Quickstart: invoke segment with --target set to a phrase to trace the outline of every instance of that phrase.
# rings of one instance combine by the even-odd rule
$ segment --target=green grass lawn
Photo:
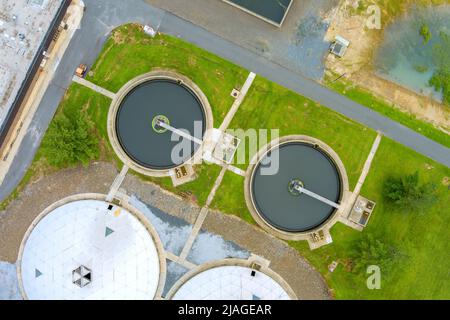
[[[329,145],[338,153],[345,165],[349,178],[351,189],[355,186],[376,136],[375,132],[329,109],[261,77],[257,77],[244,102],[241,106],[231,124],[230,128],[253,129],[280,129],[280,136],[300,134],[314,137],[323,141]]]
[[[231,92],[233,88],[242,88],[248,75],[248,71],[199,48],[176,38],[163,35],[159,35],[154,38],[147,36],[139,25],[126,25],[115,30],[92,68],[93,76],[88,77],[88,80],[113,92],[117,92],[126,82],[140,75],[151,71],[156,68],[162,68],[174,70],[188,77],[198,85],[207,97],[212,107],[215,127],[220,125],[234,101]]]
[[[405,257],[394,264],[388,276],[383,276],[381,290],[368,290],[365,285],[365,275],[356,274],[349,271],[350,254],[363,234],[339,224],[332,229],[334,243],[312,252],[304,241],[289,243],[309,260],[324,276],[338,299],[408,299],[423,298],[450,299],[450,284],[447,280],[450,274],[450,248],[448,232],[450,226],[449,189],[442,182],[445,177],[450,177],[450,169],[440,165],[384,137],[361,194],[377,202],[377,206],[365,234],[370,233],[398,248]],[[244,82],[248,72],[220,58],[175,38],[160,35],[153,39],[146,36],[134,24],[118,28],[107,43],[93,69],[94,73],[89,80],[112,91],[116,91],[126,82],[136,76],[158,67],[174,69],[195,81],[208,97],[211,103],[217,127],[233,103],[230,93],[232,88],[241,86]],[[282,136],[294,134],[310,135],[327,143],[339,154],[347,169],[351,190],[355,185],[376,135],[374,131],[265,79],[258,77],[231,124],[231,128],[253,129],[279,129]],[[69,113],[87,115],[91,128],[98,139],[100,148],[99,159],[112,162],[119,168],[120,164],[109,143],[106,128],[110,100],[89,89],[73,83],[68,90],[55,117]],[[388,176],[414,173],[418,169],[422,180],[435,182],[438,186],[439,201],[420,212],[400,212],[387,204],[382,195],[382,186]],[[221,168],[215,165],[203,164],[195,168],[199,179],[177,188],[173,187],[170,178],[150,178],[137,175],[144,180],[155,182],[164,188],[200,205],[204,205]],[[211,207],[235,215],[250,223],[254,222],[246,207],[244,196],[244,178],[233,173],[227,172]],[[36,175],[53,171],[45,162],[46,156],[40,149],[33,164],[15,195]],[[330,274],[326,267],[334,260],[340,261],[340,265],[334,273]],[[239,164],[245,170],[248,164]]]
[[[251,224],[256,224],[249,211],[247,208],[244,195],[244,182],[245,178],[241,176],[235,174],[231,172],[227,172],[225,175],[221,185],[218,190],[212,203],[210,208],[231,214],[235,215],[246,221]]]
[[[354,84],[347,80],[341,79],[331,82],[339,76],[333,74],[333,77],[327,76],[325,80],[328,87],[358,103],[374,110],[379,113],[384,115],[425,136],[445,146],[450,148],[450,136],[438,128],[427,122],[416,118],[413,114],[407,113],[402,111],[390,104],[375,96],[369,91]]]
[[[90,128],[95,135],[99,143],[100,154],[98,158],[91,160],[114,161],[117,159],[107,139],[106,126],[106,120],[111,100],[87,88],[73,82],[67,91],[55,115],[55,118],[65,115],[71,114],[76,116],[82,113],[87,114]],[[48,156],[45,152],[43,148],[39,148],[36,154],[32,164],[19,185],[9,197],[0,204],[0,210],[4,210],[11,201],[15,199],[27,184],[40,176],[47,175],[57,170],[49,165],[47,161]],[[43,142],[45,141],[47,135],[44,135]]]
[[[221,171],[221,167],[216,165],[202,164],[195,167],[197,178],[193,181],[174,188],[171,177],[159,178],[148,177],[138,174],[137,175],[143,180],[152,182],[173,193],[177,194],[201,207],[204,206],[214,184]]]
[[[244,102],[236,114],[230,126],[231,129],[238,128],[245,130],[250,129],[280,129],[280,136],[296,134],[308,135],[319,139],[330,145],[340,156],[346,167],[351,189],[355,186],[371,148],[373,142],[376,136],[375,132],[293,92],[263,78],[257,77]],[[212,208],[236,215],[250,223],[254,223],[245,203],[244,192],[244,178],[229,172],[225,176],[212,204]],[[246,171],[251,155],[247,140],[247,144],[242,143],[239,152],[246,152],[246,164],[236,164]]]
[[[108,141],[107,128],[107,120],[109,108],[112,100],[90,89],[76,83],[72,83],[64,97],[56,113],[55,118],[65,114],[71,114],[78,115],[82,113],[87,115],[91,128],[95,134],[99,142],[100,150],[100,157],[92,160],[114,161],[118,160],[111,146]],[[42,153],[42,149],[39,149],[36,159],[47,156]],[[46,138],[44,135],[44,141]]]
[[[235,100],[230,94],[233,88],[241,88],[248,75],[248,71],[199,48],[174,37],[159,35],[154,38],[147,36],[139,25],[125,25],[115,30],[112,34],[91,70],[93,75],[88,76],[88,80],[113,92],[117,92],[128,81],[144,73],[149,72],[156,68],[170,69],[180,73],[192,79],[201,89],[207,97],[212,107],[215,128],[220,125]],[[196,166],[197,180],[174,189],[170,178],[150,178],[139,175],[142,179],[156,183],[168,190],[178,194],[203,207],[220,170],[220,166],[206,165]],[[100,119],[102,126],[102,131],[107,139],[106,120]],[[126,65],[116,62],[118,61],[126,61]]]
[[[377,202],[377,207],[364,233],[371,233],[380,239],[395,246],[401,253],[403,257],[392,266],[387,275],[382,273],[382,290],[369,290],[366,286],[366,276],[354,274],[345,267],[350,260],[350,254],[363,234],[342,225],[336,225],[332,230],[333,244],[311,252],[305,243],[295,242],[290,243],[305,256],[323,273],[338,299],[450,299],[450,282],[446,280],[450,277],[450,245],[448,234],[450,227],[450,211],[448,207],[450,200],[450,189],[443,184],[443,179],[450,176],[450,169],[422,156],[399,144],[384,138],[374,161],[373,166],[362,191],[363,195]],[[437,185],[439,201],[419,212],[408,212],[400,211],[385,202],[382,195],[383,183],[388,176],[400,176],[412,173],[419,170],[422,181],[432,181]],[[327,266],[333,261],[339,261],[340,265],[334,273],[328,273]]]

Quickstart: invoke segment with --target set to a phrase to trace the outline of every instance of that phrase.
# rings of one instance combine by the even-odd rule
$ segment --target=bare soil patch
[[[365,11],[357,13],[355,4],[359,1],[349,0],[344,0],[336,13],[336,15],[326,35],[326,39],[331,41],[337,34],[349,40],[351,44],[346,54],[343,58],[337,58],[331,55],[328,56],[326,62],[326,68],[339,75],[342,75],[357,85],[369,90],[378,96],[405,112],[413,114],[418,118],[424,120],[433,124],[446,133],[450,133],[450,108],[425,95],[421,95],[397,84],[382,78],[376,74],[373,65],[373,60],[376,49],[383,39],[383,33],[385,28],[393,17],[387,18],[386,13],[382,13],[382,26],[381,30],[369,29],[366,24],[368,15]]]

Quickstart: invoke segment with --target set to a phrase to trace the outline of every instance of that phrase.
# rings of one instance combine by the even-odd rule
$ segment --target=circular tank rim
[[[175,168],[179,167],[179,165],[162,166],[154,166],[148,165],[132,156],[126,149],[125,144],[121,138],[118,128],[119,121],[120,117],[120,113],[123,109],[123,105],[122,102],[131,94],[137,89],[141,86],[153,82],[160,81],[169,83],[174,84],[180,86],[186,90],[197,102],[201,109],[202,114],[203,118],[203,139],[206,133],[206,120],[207,116],[201,100],[195,92],[187,85],[183,82],[180,82],[170,78],[159,78],[157,79],[153,78],[137,85],[130,89],[124,97],[118,107],[115,119],[115,123],[117,139],[123,151],[132,161],[136,163],[140,166],[149,170],[154,170],[158,171],[171,170]],[[194,155],[198,151],[197,149],[186,161],[188,162]]]
[[[252,264],[258,261],[253,261],[240,259],[236,258],[228,258],[207,263],[200,265],[193,269],[189,271],[179,279],[175,283],[170,289],[166,295],[166,299],[172,300],[175,295],[181,288],[185,284],[190,280],[201,273],[215,268],[226,267],[232,266],[243,267],[251,269]],[[284,278],[274,271],[268,267],[263,266],[259,271],[272,279],[279,284],[292,300],[298,300],[298,298],[294,291]]]
[[[314,230],[319,229],[331,219],[337,211],[337,208],[329,210],[331,213],[321,222],[310,228],[301,230],[297,230],[291,229],[277,225],[277,223],[273,222],[271,223],[269,218],[264,215],[255,198],[254,189],[254,182],[255,176],[260,165],[261,165],[261,161],[265,158],[267,154],[276,149],[280,149],[286,146],[293,145],[301,145],[310,147],[324,155],[326,158],[334,168],[337,173],[339,184],[339,203],[343,197],[343,180],[340,173],[337,165],[333,159],[323,150],[315,144],[308,143],[303,141],[286,141],[274,146],[263,154],[260,161],[256,164],[252,173],[251,180],[251,192],[252,202],[262,219],[263,219],[270,225],[274,228],[285,232],[292,233],[309,233]]]
[[[40,221],[53,212],[53,211],[70,203],[87,200],[95,200],[102,201],[106,203],[111,203],[106,201],[107,196],[102,194],[92,193],[87,193],[85,194],[78,194],[69,196],[51,204],[46,208],[36,217],[28,228],[21,242],[19,249],[18,258],[16,263],[19,289],[20,293],[25,300],[29,300],[23,284],[22,271],[22,259],[26,244],[31,234]],[[120,203],[120,205],[116,205],[126,210],[134,216],[145,228],[151,237],[155,245],[158,256],[160,270],[158,286],[153,299],[158,299],[161,297],[165,284],[167,271],[165,255],[165,251],[161,240],[156,230],[147,219],[144,214],[137,209],[127,203]]]
[[[261,228],[275,236],[285,240],[308,240],[309,235],[324,229],[329,229],[338,221],[339,217],[342,213],[348,198],[349,190],[349,183],[347,173],[344,164],[336,152],[329,146],[320,140],[309,136],[301,135],[292,135],[279,138],[270,142],[265,146],[252,158],[251,163],[247,170],[244,184],[244,195],[247,206],[252,216]],[[321,152],[328,157],[336,167],[341,184],[340,197],[341,208],[334,211],[324,222],[312,229],[300,232],[292,232],[283,230],[269,223],[267,219],[258,211],[253,195],[252,188],[254,175],[262,159],[271,151],[284,144],[295,143],[304,143],[319,147]]]
[[[163,177],[170,176],[170,172],[177,167],[154,169],[144,166],[128,155],[122,145],[118,136],[117,127],[117,116],[123,101],[128,95],[131,92],[140,85],[153,80],[167,80],[180,83],[186,89],[197,99],[202,107],[205,118],[205,133],[213,128],[213,118],[211,106],[207,98],[201,89],[189,78],[174,71],[162,69],[156,69],[148,73],[139,76],[131,80],[122,87],[116,95],[111,104],[109,110],[107,124],[107,130],[109,139],[114,151],[121,161],[134,171],[147,176],[158,177]],[[202,157],[201,147],[191,157],[184,162],[186,163],[197,163]]]

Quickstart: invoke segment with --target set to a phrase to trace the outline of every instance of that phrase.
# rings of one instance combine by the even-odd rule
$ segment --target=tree
[[[434,87],[436,91],[442,92],[443,96],[443,102],[448,105],[450,105],[450,57],[449,53],[450,49],[450,35],[442,31],[440,34],[440,42],[433,46],[433,63],[435,66],[435,70],[433,75],[429,82],[430,86]]]
[[[419,184],[419,173],[415,172],[414,174],[407,175],[403,177],[391,177],[386,180],[384,187],[384,197],[391,203],[402,209],[409,209],[416,210],[432,203],[436,198],[435,192],[436,188],[436,185],[432,183]]]
[[[352,252],[353,271],[358,273],[366,271],[368,267],[374,265],[379,267],[384,273],[388,272],[390,266],[400,257],[400,253],[395,247],[384,242],[377,238],[372,234],[369,233],[358,240]]]
[[[434,87],[436,91],[442,92],[443,94],[443,102],[448,105],[450,105],[450,67],[446,69],[442,69],[435,71],[435,72],[432,77],[429,81],[430,86]]]
[[[421,35],[423,39],[423,43],[426,44],[431,40],[432,36],[432,34],[430,30],[428,25],[426,24],[422,24],[420,28],[419,33]]]
[[[56,117],[50,126],[42,144],[43,152],[50,165],[60,168],[67,166],[72,166],[79,163],[86,165],[93,159],[97,158],[99,153],[99,149],[97,141],[91,130],[88,122],[85,116],[78,114],[68,116],[63,114]]]

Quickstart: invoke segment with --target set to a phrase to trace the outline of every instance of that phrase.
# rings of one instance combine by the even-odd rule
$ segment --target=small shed
[[[344,38],[338,35],[339,36],[336,36],[330,47],[330,52],[337,56],[341,58],[345,55],[346,51],[350,44],[350,42]]]
[[[148,35],[152,37],[155,37],[157,32],[150,26],[149,25],[145,25],[143,28],[144,32]]]

